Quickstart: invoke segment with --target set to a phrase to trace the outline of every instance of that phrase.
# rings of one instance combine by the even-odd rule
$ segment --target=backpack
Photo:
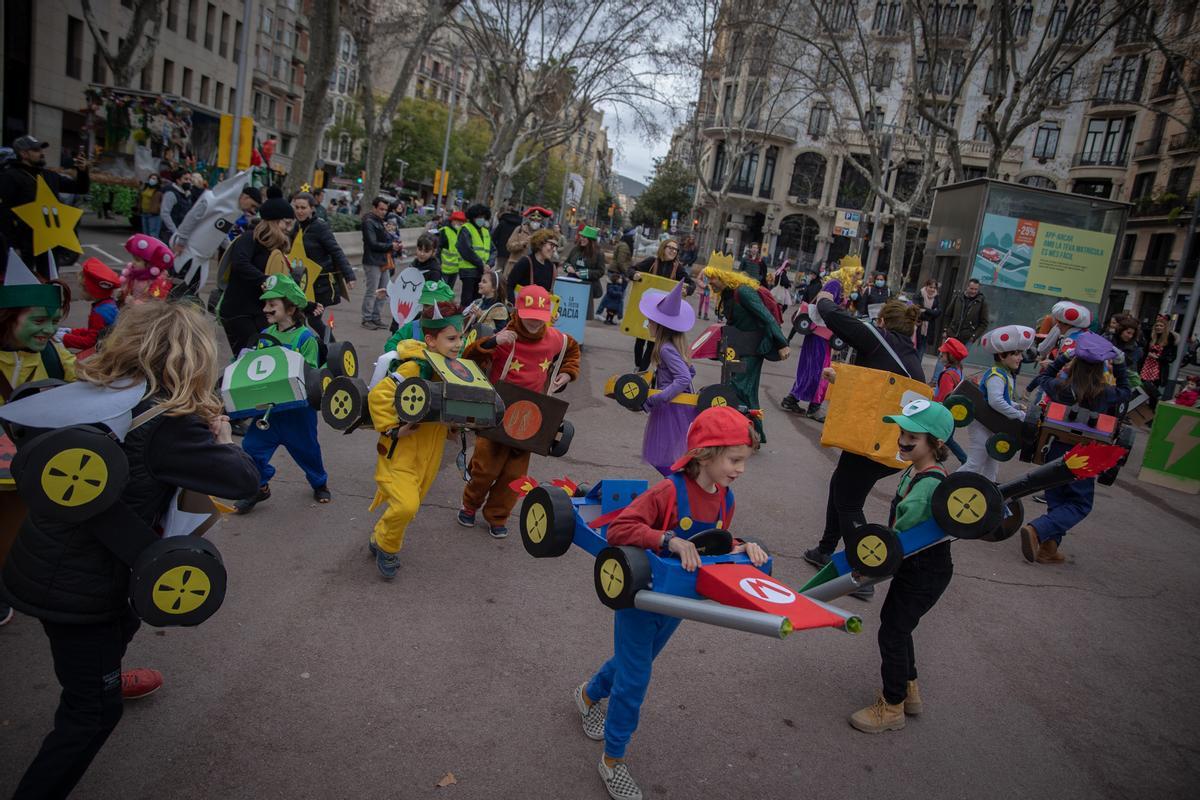
[[[778,324],[782,325],[783,321],[782,314],[780,307],[776,300],[768,289],[760,285],[757,288],[757,292],[762,303]],[[734,295],[735,302],[737,298],[737,293],[735,290]]]

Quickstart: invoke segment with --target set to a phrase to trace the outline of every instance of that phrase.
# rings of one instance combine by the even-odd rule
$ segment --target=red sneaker
[[[121,673],[122,691],[123,700],[141,699],[157,691],[163,684],[163,676],[159,671],[148,668],[138,668]]]

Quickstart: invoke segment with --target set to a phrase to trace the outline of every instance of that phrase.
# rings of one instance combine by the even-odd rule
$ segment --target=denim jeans
[[[380,298],[376,296],[376,289],[386,289],[387,283],[391,273],[381,266],[363,265],[364,280],[364,296],[361,307],[362,322],[381,322],[381,314],[387,303],[386,297]]]
[[[161,229],[161,217],[157,214],[150,214],[146,213],[141,215],[142,223],[142,232],[155,238],[159,237]]]

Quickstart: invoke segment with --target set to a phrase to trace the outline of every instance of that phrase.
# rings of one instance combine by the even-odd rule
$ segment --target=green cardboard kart
[[[300,353],[282,346],[276,345],[248,351],[226,368],[221,381],[221,393],[226,410],[230,418],[259,417],[255,424],[262,429],[269,429],[269,416],[272,411],[310,406],[319,409],[322,390],[328,376],[307,365]]]

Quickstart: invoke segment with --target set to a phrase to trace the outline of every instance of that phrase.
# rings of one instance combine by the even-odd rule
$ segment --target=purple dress
[[[813,333],[806,336],[800,350],[795,381],[790,394],[799,402],[812,403],[818,405],[823,401],[827,383],[822,377],[822,370],[830,365],[831,355],[829,341]]]
[[[673,397],[690,390],[695,371],[671,344],[667,343],[662,346],[658,353],[660,362],[654,381],[654,388],[659,389],[660,393],[652,396],[645,402],[645,408],[649,413],[643,441],[643,459],[665,476],[670,475],[670,465],[686,451],[687,430],[696,415],[696,407],[669,402]]]

